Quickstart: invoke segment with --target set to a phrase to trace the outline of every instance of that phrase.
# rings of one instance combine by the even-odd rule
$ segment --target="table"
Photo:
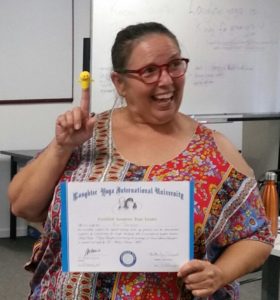
[[[12,180],[13,176],[17,173],[18,169],[18,168],[21,164],[22,166],[27,163],[30,159],[32,159],[39,150],[31,149],[33,150],[10,150],[0,151],[0,154],[7,155],[11,157],[10,164],[10,179]],[[16,216],[10,211],[10,238],[12,239],[16,239]]]
[[[279,290],[280,266],[280,235],[279,233],[276,239],[274,247],[268,259],[263,266],[262,271],[262,300],[279,300],[280,298]]]

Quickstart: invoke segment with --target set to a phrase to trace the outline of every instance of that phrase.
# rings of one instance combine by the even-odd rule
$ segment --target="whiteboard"
[[[73,5],[72,1],[66,0],[11,0],[7,1],[1,0],[0,6],[0,101],[25,100],[72,98],[73,70]]]
[[[176,35],[181,45],[182,55],[189,58],[190,62],[186,77],[186,85],[181,109],[184,113],[191,114],[257,113],[263,113],[280,112],[280,0],[274,0],[171,0],[92,0],[91,45],[91,68],[94,80],[92,91],[92,110],[99,112],[112,107],[115,97],[115,91],[110,79],[110,73],[112,68],[110,52],[116,33],[125,26],[145,21],[155,21],[163,23]]]

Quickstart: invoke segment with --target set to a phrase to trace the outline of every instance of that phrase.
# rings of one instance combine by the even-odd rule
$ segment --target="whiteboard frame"
[[[7,99],[6,97],[0,96],[0,105],[28,104],[35,104],[58,103],[69,103],[73,102],[74,82],[73,83],[74,73],[74,0],[71,0],[71,28],[68,29],[71,31],[71,64],[69,69],[71,69],[70,73],[66,75],[70,77],[64,82],[68,82],[64,92],[60,92],[66,96],[57,96],[59,97],[54,96],[48,97],[49,96],[44,97],[40,96],[24,97],[26,96],[20,97],[16,97],[12,99]],[[46,85],[49,85],[48,89],[51,89],[51,83],[56,79],[51,79],[50,82],[46,82]],[[44,72],[44,70],[40,70],[39,74],[40,76],[40,72]],[[32,80],[28,79],[27,83],[31,81]],[[36,26],[35,22],[32,26]],[[7,78],[8,81],[12,79]],[[2,82],[3,86],[6,84]],[[38,41],[34,41],[35,44]],[[15,86],[16,89],[17,82]],[[71,80],[69,83],[69,79]],[[48,59],[48,57],[45,58]],[[13,68],[13,66],[10,67]]]

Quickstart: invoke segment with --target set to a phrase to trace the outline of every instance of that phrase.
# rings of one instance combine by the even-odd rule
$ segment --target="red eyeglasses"
[[[189,61],[189,59],[187,58],[182,58],[178,59],[174,59],[169,62],[166,64],[160,65],[152,64],[148,65],[136,70],[126,70],[128,69],[121,70],[117,70],[115,71],[121,74],[138,74],[144,83],[150,84],[158,82],[161,76],[163,68],[164,70],[165,68],[171,78],[178,78],[182,76],[186,73]]]

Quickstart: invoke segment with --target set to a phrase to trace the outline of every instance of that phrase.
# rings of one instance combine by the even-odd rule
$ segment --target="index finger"
[[[86,89],[82,89],[81,100],[80,105],[81,109],[84,113],[89,114],[90,108],[90,89],[88,88]]]

